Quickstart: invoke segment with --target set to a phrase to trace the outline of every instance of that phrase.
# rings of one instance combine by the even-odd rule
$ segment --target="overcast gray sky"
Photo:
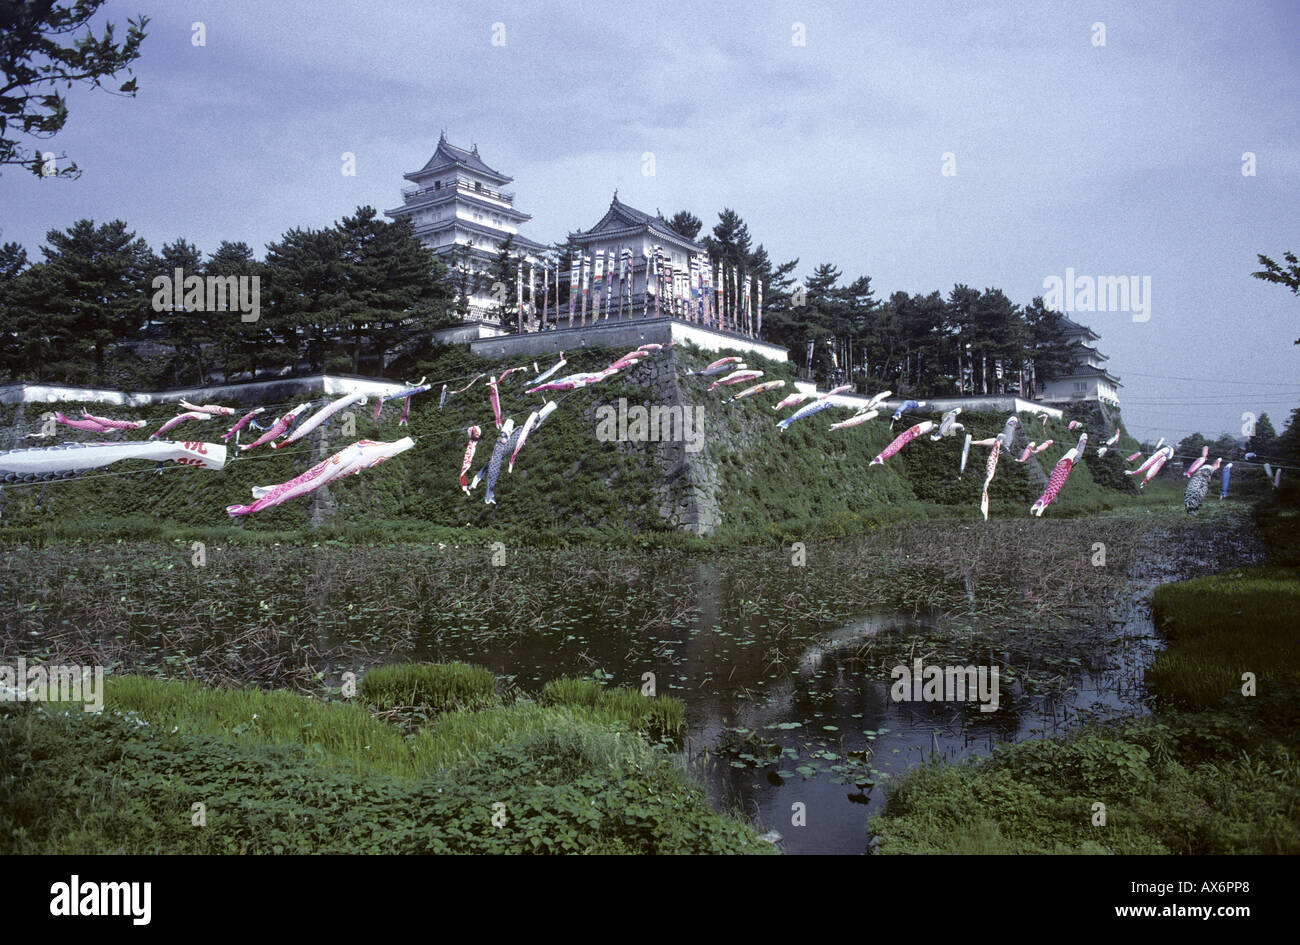
[[[183,235],[208,253],[223,239],[245,240],[259,251],[292,226],[323,226],[367,203],[383,211],[399,205],[402,175],[427,161],[441,131],[515,179],[516,204],[534,217],[522,232],[547,243],[598,220],[616,187],[622,200],[648,211],[690,209],[712,226],[721,207],[735,208],[777,262],[799,257],[801,275],[823,260],[872,279],[878,293],[948,291],[956,283],[998,288],[1026,304],[1052,275],[1138,275],[1152,278],[1150,319],[1138,323],[1125,311],[1074,314],[1101,334],[1132,433],[1145,438],[1239,431],[1243,411],[1266,410],[1279,426],[1300,397],[1300,298],[1251,277],[1258,253],[1299,252],[1300,3],[1258,2],[807,3],[706,4],[669,0],[626,7],[596,3],[172,2],[113,0],[103,16],[120,24],[139,11],[151,16],[135,99],[74,90],[69,123],[52,147],[78,161],[80,181],[46,181],[9,169],[0,178],[0,239],[22,242],[36,258],[45,233],[82,219],[123,219],[154,246]],[[342,174],[343,152],[356,154],[356,176]],[[204,23],[206,46],[192,45],[194,23]],[[1245,152],[1255,155],[1255,175],[1242,175]],[[955,175],[942,174],[945,152],[955,160]],[[504,24],[504,46],[492,42],[497,23]]]

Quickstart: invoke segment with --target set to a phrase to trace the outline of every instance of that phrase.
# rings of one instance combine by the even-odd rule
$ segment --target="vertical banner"
[[[579,259],[576,255],[571,257],[569,288],[569,327],[573,326],[576,302],[578,297],[579,289]]]
[[[651,269],[650,281],[654,287],[654,316],[657,318],[660,314],[660,286],[659,282],[660,274],[660,250],[657,246],[652,248],[650,261]]]
[[[752,301],[752,276],[747,273],[744,278],[743,283],[744,305],[744,321],[746,334],[753,336]]]
[[[761,337],[762,325],[763,286],[761,279],[758,279],[756,287],[757,291],[756,337]]]
[[[538,315],[536,295],[535,272],[535,263],[530,260],[529,267],[529,322],[530,330],[537,330],[535,326],[538,320]]]
[[[623,318],[625,296],[630,308],[631,297],[629,281],[632,265],[632,254],[629,248],[624,247],[620,251],[620,272],[621,276],[620,283],[619,318]]]
[[[581,282],[580,324],[584,326],[587,324],[587,317],[591,260],[588,256],[584,254],[581,259],[581,270],[580,274]]]
[[[539,330],[546,331],[546,323],[549,298],[549,263],[543,258],[543,296],[542,305],[539,315]]]
[[[739,274],[738,268],[733,267],[731,274],[732,297],[733,301],[732,310],[733,329],[739,332],[741,329],[741,314],[739,310],[740,297]]]
[[[717,284],[719,328],[725,330],[727,326],[727,308],[726,275],[725,262],[720,261],[717,266],[717,272],[718,280]]]
[[[600,319],[601,297],[604,279],[604,253],[599,250],[594,253],[593,259],[592,304],[592,319],[593,323]]]
[[[607,275],[606,290],[605,319],[608,320],[612,306],[615,279],[614,275],[615,271],[615,252],[612,250],[606,250],[606,271]]]
[[[665,254],[664,273],[664,280],[667,302],[667,313],[670,318],[676,315],[676,293],[675,274],[670,254]]]
[[[521,334],[524,330],[524,315],[523,268],[524,262],[521,256],[517,263],[516,283],[517,305],[517,331]]]

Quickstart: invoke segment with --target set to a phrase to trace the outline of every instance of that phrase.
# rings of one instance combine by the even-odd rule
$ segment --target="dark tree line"
[[[207,383],[215,377],[236,379],[267,371],[382,370],[398,348],[454,321],[454,286],[445,266],[414,237],[408,221],[388,222],[365,206],[329,228],[294,228],[269,245],[262,261],[245,242],[224,241],[208,256],[183,237],[154,251],[120,220],[99,224],[83,219],[64,231],[50,230],[37,263],[17,244],[0,245],[0,379],[135,385]],[[174,291],[168,304],[155,283],[160,276],[172,280],[176,269],[204,280],[203,296]],[[216,298],[207,283],[240,278],[249,301],[256,289],[256,321],[246,320],[235,293]]]

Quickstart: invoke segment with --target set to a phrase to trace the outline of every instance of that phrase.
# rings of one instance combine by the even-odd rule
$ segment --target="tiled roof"
[[[451,145],[441,136],[436,150],[431,158],[417,175],[450,164],[457,164],[503,183],[514,180],[485,164],[478,155],[476,145],[473,150],[468,150]]]
[[[647,227],[654,232],[678,242],[698,252],[703,251],[704,247],[672,229],[662,217],[644,212],[620,201],[615,194],[605,215],[591,229],[570,234],[571,238],[596,234],[598,230],[607,229],[615,230],[626,227]]]

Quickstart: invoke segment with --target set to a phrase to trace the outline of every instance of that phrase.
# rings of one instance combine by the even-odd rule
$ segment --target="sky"
[[[648,212],[690,210],[711,227],[724,206],[738,211],[775,262],[799,258],[799,275],[831,261],[850,279],[868,274],[878,294],[994,287],[1027,304],[1053,275],[1150,277],[1150,311],[1073,312],[1101,336],[1130,432],[1142,439],[1241,432],[1244,414],[1267,412],[1279,429],[1300,398],[1300,297],[1250,276],[1260,254],[1300,253],[1300,3],[1241,2],[809,3],[705,4],[672,0],[632,6],[582,2],[233,2],[109,0],[97,22],[149,15],[135,98],[74,88],[67,128],[41,149],[68,155],[84,172],[78,181],[45,180],[9,167],[0,176],[0,240],[21,242],[37,260],[46,233],[83,219],[122,219],[154,247],[183,236],[209,253],[225,238],[263,248],[292,227],[323,227],[368,204],[382,211],[401,205],[402,176],[427,162],[441,132],[510,177],[517,207],[533,216],[521,233],[551,243],[598,221],[613,196]],[[345,152],[355,157],[355,175],[345,175]]]

